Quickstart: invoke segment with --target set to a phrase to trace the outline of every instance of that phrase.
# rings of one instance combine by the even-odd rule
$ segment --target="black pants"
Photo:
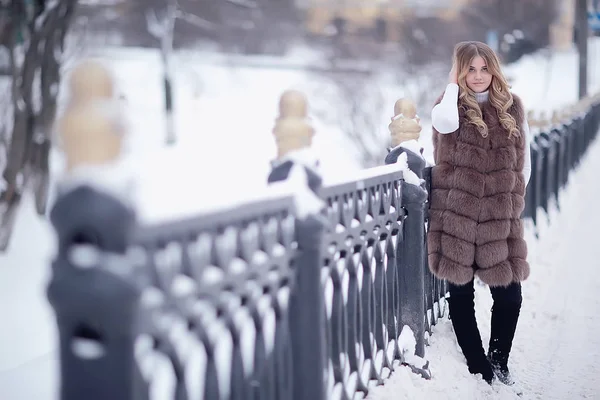
[[[490,287],[493,302],[490,341],[487,357],[483,348],[481,337],[478,329],[475,315],[474,294],[474,282],[472,281],[465,285],[460,285],[449,284],[449,291],[450,295],[449,304],[450,316],[458,343],[461,348],[466,359],[469,371],[474,374],[480,373],[486,381],[491,381],[493,377],[493,368],[504,373],[508,373],[508,360],[520,312],[522,300],[521,283],[513,283],[506,287]]]
[[[490,287],[490,291],[495,305],[504,306],[516,305],[520,306],[522,302],[522,292],[520,283],[515,282],[506,287]],[[474,280],[464,285],[455,285],[449,282],[449,289],[450,297],[457,297],[466,298],[470,301],[474,301]]]

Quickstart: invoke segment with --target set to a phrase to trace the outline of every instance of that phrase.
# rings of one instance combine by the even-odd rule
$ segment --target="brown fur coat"
[[[527,262],[527,247],[523,237],[523,228],[520,216],[524,206],[525,183],[523,173],[526,140],[521,125],[524,118],[524,109],[519,98],[514,95],[514,103],[508,112],[515,118],[522,135],[516,139],[509,139],[507,131],[500,125],[497,113],[489,102],[480,103],[484,120],[488,127],[488,137],[484,139],[475,126],[467,122],[464,111],[459,107],[459,129],[453,133],[441,134],[434,129],[433,138],[435,165],[432,169],[430,216],[430,227],[428,233],[428,257],[430,270],[438,277],[459,285],[469,283],[475,275],[490,286],[506,286],[511,283],[525,280],[529,274],[529,266]]]

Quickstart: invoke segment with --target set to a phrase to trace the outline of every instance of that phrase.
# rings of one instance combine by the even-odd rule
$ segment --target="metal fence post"
[[[424,267],[428,261],[425,252],[425,202],[427,198],[427,193],[423,188],[403,182],[402,189],[402,202],[407,214],[403,226],[403,239],[401,249],[403,256],[398,258],[401,270],[401,294],[402,314],[401,318],[402,324],[410,326],[416,337],[417,343],[415,354],[421,357],[425,357],[425,328],[424,324],[425,318],[424,289]],[[420,178],[425,165],[424,160],[418,155],[408,152],[409,165],[413,165],[414,171]],[[411,158],[415,161],[410,162]]]
[[[293,363],[293,400],[326,400],[327,356],[325,322],[325,310],[323,288],[321,284],[321,273],[323,262],[322,245],[326,221],[320,214],[316,213],[296,218],[295,233],[298,247],[294,263],[296,273],[290,298],[289,317]],[[273,131],[276,138],[278,150],[278,161],[274,162],[267,182],[272,183],[286,180],[295,168],[303,168],[306,175],[306,184],[308,189],[318,196],[322,183],[320,175],[312,168],[294,160],[293,153],[298,150],[305,151],[309,150],[314,131],[307,121],[307,100],[301,92],[287,91],[281,97],[279,105],[280,114]]]
[[[559,198],[559,193],[562,186],[562,179],[561,168],[564,158],[562,148],[563,150],[562,138],[559,132],[555,127],[550,132],[550,137],[554,144],[554,161],[552,166],[553,184],[553,194],[557,208],[560,209]]]
[[[134,344],[137,334],[137,317],[139,290],[125,276],[132,273],[131,267],[123,258],[134,222],[133,212],[119,201],[89,186],[82,186],[62,194],[51,211],[51,220],[58,236],[59,252],[52,264],[52,277],[47,290],[48,299],[56,314],[60,343],[60,399],[65,400],[87,399],[92,400],[117,399],[147,399],[140,373],[134,357]],[[111,259],[118,263],[111,267]]]
[[[406,217],[403,224],[403,240],[397,251],[397,265],[399,270],[401,315],[400,316],[401,326],[408,325],[413,332],[417,343],[415,353],[419,357],[425,357],[425,268],[427,264],[425,229],[425,206],[427,198],[427,192],[423,187],[408,184],[403,180],[402,185],[402,203],[406,213]],[[394,163],[402,152],[406,152],[408,164],[413,172],[422,179],[426,161],[419,155],[402,148],[398,151],[389,153],[385,160],[386,164]]]
[[[583,115],[578,118],[577,129],[577,143],[576,164],[578,167],[580,162],[584,151],[585,133],[585,123],[586,119],[584,115]]]
[[[148,392],[135,358],[134,344],[138,334],[140,289],[134,277],[134,267],[126,256],[136,219],[128,197],[131,182],[127,173],[121,166],[124,131],[118,106],[112,102],[114,87],[112,75],[103,65],[90,60],[75,67],[70,76],[70,102],[57,124],[66,160],[66,176],[59,182],[58,197],[50,212],[50,219],[58,239],[58,253],[52,264],[52,275],[47,290],[48,299],[55,312],[60,342],[60,399],[65,400],[99,400],[110,399],[139,400],[148,398]],[[104,179],[111,171],[118,171],[119,179]]]
[[[292,350],[294,362],[293,383],[294,400],[322,400],[326,399],[325,386],[327,375],[326,361],[327,353],[325,335],[325,311],[323,297],[323,289],[321,284],[322,252],[322,240],[324,233],[323,221],[312,216],[304,220],[297,220],[296,231],[298,243],[298,254],[295,262],[297,270],[295,287],[290,300],[290,328],[292,340]]]
[[[298,246],[294,263],[296,272],[292,292],[290,297],[289,314],[291,341],[293,360],[293,400],[322,400],[326,399],[325,386],[327,375],[326,363],[327,355],[325,332],[325,309],[321,282],[322,254],[322,242],[325,231],[324,219],[319,215],[312,215],[304,219],[296,219],[296,238]],[[295,163],[290,160],[275,166],[268,179],[269,183],[286,180]],[[321,178],[307,167],[308,187],[316,193],[321,185]]]
[[[530,181],[527,189],[527,193],[530,199],[529,208],[534,225],[537,225],[537,210],[540,203],[540,176],[541,154],[539,146],[536,141],[532,141],[531,146],[531,160],[532,168]]]

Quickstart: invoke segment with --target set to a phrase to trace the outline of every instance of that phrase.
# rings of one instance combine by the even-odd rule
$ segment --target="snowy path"
[[[524,303],[511,357],[511,369],[525,392],[522,398],[503,385],[495,384],[492,388],[468,373],[461,353],[455,341],[450,321],[446,320],[436,327],[427,354],[434,377],[431,381],[425,381],[403,368],[394,373],[386,385],[373,389],[367,399],[374,400],[429,399],[530,399],[534,400],[600,399],[600,367],[597,362],[600,357],[600,298],[597,291],[600,286],[600,246],[596,233],[600,218],[592,209],[600,197],[597,175],[600,168],[600,141],[595,141],[579,169],[571,177],[570,183],[561,198],[561,209],[569,212],[558,213],[555,209],[551,213],[551,226],[541,226],[539,240],[535,240],[530,231],[527,238],[530,248],[531,277],[523,285]],[[485,345],[489,339],[489,325],[491,298],[487,287],[477,287],[477,316]]]
[[[597,183],[597,172],[600,168],[600,143],[596,142],[593,147],[591,156],[587,158],[574,178],[568,191],[562,200],[565,208],[570,211],[568,215],[557,215],[557,221],[547,242],[543,244],[543,250],[534,261],[535,275],[526,289],[531,292],[524,307],[524,316],[519,334],[522,338],[515,354],[515,364],[527,393],[534,399],[600,398],[600,384],[597,380],[600,375],[598,360],[600,353],[600,322],[598,288],[600,284],[600,247],[595,233],[600,220],[600,216],[592,211],[600,196],[600,187]],[[536,340],[532,340],[529,348],[525,346],[526,338],[537,332]]]

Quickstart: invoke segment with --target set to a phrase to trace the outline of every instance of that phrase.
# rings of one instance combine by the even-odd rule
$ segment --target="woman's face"
[[[466,77],[466,83],[468,87],[476,93],[481,93],[487,91],[491,83],[492,79],[492,74],[488,72],[487,64],[484,59],[480,56],[475,56],[471,62],[468,73]]]

